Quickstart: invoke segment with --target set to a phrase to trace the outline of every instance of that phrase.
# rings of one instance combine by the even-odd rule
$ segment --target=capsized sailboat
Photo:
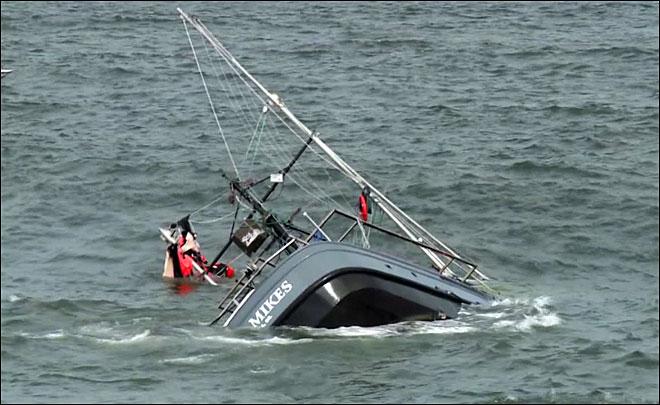
[[[267,89],[249,73],[199,19],[178,9],[217,130],[225,148],[228,170],[221,173],[229,188],[229,199],[236,207],[223,218],[234,216],[226,243],[212,260],[196,258],[191,270],[204,275],[222,276],[230,265],[243,261],[237,279],[218,305],[220,312],[210,323],[233,327],[260,328],[278,326],[303,326],[329,328],[348,326],[372,326],[414,320],[438,320],[455,318],[462,305],[486,304],[494,299],[494,292],[487,284],[489,278],[477,269],[477,265],[458,254],[400,208],[328,146],[316,131],[312,131],[291,112],[280,96]],[[191,224],[199,212],[224,199],[222,195],[161,232],[168,245],[169,253],[166,263],[178,254],[182,257],[196,256],[183,246],[198,239]],[[280,213],[293,212],[287,217]]]

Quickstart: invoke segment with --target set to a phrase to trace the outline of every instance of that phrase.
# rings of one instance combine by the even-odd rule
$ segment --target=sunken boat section
[[[220,312],[210,323],[234,328],[297,327],[334,328],[348,326],[373,326],[409,321],[432,321],[456,318],[462,305],[484,305],[494,300],[494,291],[485,283],[490,279],[477,269],[477,265],[461,256],[408,215],[332,150],[321,138],[318,132],[312,131],[292,113],[277,94],[270,92],[249,73],[199,19],[179,10],[202,80],[209,71],[200,65],[190,32],[197,32],[228,72],[221,77],[230,85],[245,86],[256,100],[252,105],[245,104],[246,111],[216,113],[219,104],[229,109],[236,100],[223,104],[216,102],[205,81],[202,81],[234,173],[221,172],[230,190],[230,201],[237,206],[227,241],[213,260],[201,262],[193,269],[201,274],[212,269],[226,269],[236,259],[227,259],[231,249],[246,259],[218,306]],[[304,158],[317,159],[307,167],[317,171],[319,164],[327,165],[326,174],[334,182],[339,178],[346,183],[347,198],[355,203],[333,205],[334,199],[323,209],[297,208],[285,221],[269,206],[287,184],[286,191],[298,187],[312,199],[321,200],[323,196],[309,192],[315,188],[325,195],[323,187],[303,187]],[[289,134],[272,141],[278,149],[289,151],[288,159],[275,162],[266,154],[260,161],[253,149],[259,143],[266,123],[273,127],[273,134]],[[257,117],[255,123],[246,126],[242,133],[255,129],[245,150],[232,154],[230,138],[224,133],[234,130],[240,140],[239,126],[220,125],[221,119]],[[171,228],[165,241],[184,240],[187,234],[196,234],[188,225],[189,213],[177,229]],[[234,155],[249,157],[263,166],[249,168],[254,177],[246,178]],[[287,136],[295,141],[292,149],[283,146]],[[278,208],[279,213],[288,211],[287,206]],[[245,215],[239,217],[239,208]]]

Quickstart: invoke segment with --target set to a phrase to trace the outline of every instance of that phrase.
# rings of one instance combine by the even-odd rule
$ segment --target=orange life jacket
[[[177,252],[180,269],[182,277],[188,277],[192,275],[193,269],[193,258],[189,255],[184,253],[182,249],[185,243],[185,239],[180,235],[178,242],[178,247]]]

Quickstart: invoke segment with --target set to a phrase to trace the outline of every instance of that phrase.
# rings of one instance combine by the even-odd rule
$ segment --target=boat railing
[[[279,259],[280,255],[296,242],[301,243],[307,243],[299,238],[291,237],[286,243],[266,259],[260,258],[253,262],[248,264],[242,276],[225,296],[218,305],[220,312],[210,323],[211,326],[225,316],[229,315],[224,325],[225,327],[230,322],[237,310],[241,308],[254,291],[255,286],[254,281],[261,273],[267,265],[272,265],[272,261]]]
[[[451,253],[436,246],[409,238],[398,233],[367,221],[363,221],[358,217],[347,213],[337,209],[331,209],[318,224],[313,223],[317,231],[321,231],[322,235],[326,235],[324,231],[324,227],[333,217],[338,216],[350,220],[350,224],[335,241],[338,242],[343,242],[346,238],[355,228],[360,226],[372,229],[383,234],[405,242],[412,245],[429,250],[436,254],[445,257],[442,261],[443,265],[440,267],[434,264],[433,267],[442,275],[448,274],[458,279],[463,282],[477,282],[485,288],[490,289],[478,275],[477,264]],[[305,242],[309,243],[317,232],[312,232],[306,237]]]
[[[491,288],[475,275],[477,271],[477,265],[456,255],[429,244],[412,239],[370,222],[362,221],[357,217],[336,209],[331,209],[318,224],[310,217],[306,216],[314,226],[315,230],[307,233],[306,237],[302,238],[289,234],[289,240],[272,254],[264,258],[264,252],[253,261],[247,264],[242,276],[220,302],[218,306],[220,313],[210,322],[211,326],[227,315],[224,326],[228,325],[234,315],[244,304],[254,291],[255,287],[254,281],[264,270],[266,266],[275,267],[283,253],[289,253],[289,248],[296,243],[302,246],[312,243],[312,239],[320,234],[325,239],[329,239],[324,229],[331,219],[337,216],[351,221],[350,225],[342,231],[340,236],[333,241],[343,242],[356,227],[366,227],[409,244],[429,250],[438,255],[444,256],[443,267],[433,266],[441,275],[447,274],[464,282],[477,282],[486,289],[491,290]]]

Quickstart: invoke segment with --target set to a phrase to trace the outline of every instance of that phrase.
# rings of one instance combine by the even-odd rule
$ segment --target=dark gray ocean
[[[395,3],[1,2],[2,68],[15,70],[2,79],[1,158],[1,403],[357,402],[380,403],[658,403],[659,375],[659,183],[658,2]],[[290,109],[343,157],[407,211],[492,277],[501,296],[492,307],[466,308],[452,321],[366,328],[254,332],[206,326],[227,286],[200,285],[186,294],[161,279],[164,249],[157,227],[203,205],[226,186],[218,171],[227,163],[176,6],[200,17],[254,76],[284,97]],[[225,240],[231,220],[197,228],[204,248],[213,254]]]

